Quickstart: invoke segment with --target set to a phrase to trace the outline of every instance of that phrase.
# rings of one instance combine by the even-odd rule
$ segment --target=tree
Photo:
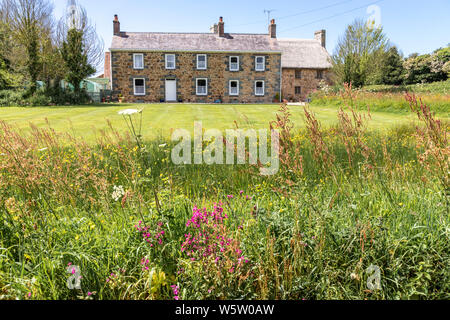
[[[404,81],[404,76],[403,59],[396,46],[392,46],[385,55],[382,62],[382,66],[380,70],[380,83],[390,85],[401,85]]]
[[[1,4],[1,9],[15,37],[25,50],[26,55],[26,59],[25,63],[30,80],[30,90],[33,94],[36,90],[36,83],[39,77],[41,70],[41,58],[40,54],[42,35],[49,30],[51,30],[53,22],[52,18],[53,6],[48,0],[4,0]]]
[[[66,13],[59,21],[57,29],[57,42],[59,47],[62,47],[62,44],[68,40],[69,30],[74,29],[81,31],[82,35],[83,52],[87,57],[87,62],[96,69],[102,66],[104,55],[104,44],[102,39],[98,35],[95,27],[88,18],[86,10],[74,0],[67,0],[67,6]]]
[[[5,19],[4,11],[0,11],[0,90],[7,89],[18,86],[22,79],[21,74],[15,71],[13,67],[13,63],[12,58],[16,52],[15,47],[13,43],[13,37],[11,37],[11,30]]]
[[[450,78],[450,61],[449,61],[445,63],[443,67],[443,72],[447,73],[447,78]]]
[[[431,54],[418,55],[418,54],[411,55],[404,63],[404,67],[406,71],[406,82],[410,84],[442,81],[448,79],[448,74],[446,65],[450,60],[450,47],[449,47],[436,50]]]
[[[71,28],[68,32],[67,36],[67,40],[63,43],[61,51],[62,57],[65,63],[67,71],[66,76],[66,80],[74,86],[75,93],[78,95],[80,92],[80,85],[83,79],[92,74],[95,73],[95,68],[91,66],[88,62],[88,58],[84,48],[83,37],[84,34],[82,30],[79,30],[75,28]]]
[[[383,31],[382,27],[375,27],[374,23],[369,25],[361,19],[357,19],[352,24],[348,26],[343,36],[339,38],[338,44],[333,55],[332,60],[335,73],[339,82],[344,83],[344,82],[351,83],[355,86],[362,86],[366,84],[368,80],[375,77],[376,70],[380,68],[382,57],[390,46],[387,38]]]

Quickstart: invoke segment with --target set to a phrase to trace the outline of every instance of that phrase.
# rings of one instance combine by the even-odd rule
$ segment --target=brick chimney
[[[114,35],[116,36],[120,36],[121,31],[120,28],[120,23],[118,17],[118,15],[116,15],[114,16],[113,25]]]
[[[105,52],[105,56],[104,71],[104,78],[110,79],[111,77],[111,52]]]
[[[275,23],[275,19],[272,19],[270,24],[269,27],[269,36],[272,38],[276,39],[277,37],[276,27],[277,27]]]
[[[224,23],[223,18],[224,17],[220,17],[219,20],[218,27],[218,31],[217,33],[219,37],[225,37]]]
[[[321,43],[322,47],[326,48],[326,30],[315,31],[315,40],[319,41]]]

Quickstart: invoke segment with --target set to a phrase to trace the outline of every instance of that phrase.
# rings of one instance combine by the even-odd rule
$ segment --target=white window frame
[[[145,65],[144,62],[144,54],[140,53],[136,53],[134,54],[133,55],[133,68],[137,70],[143,70]],[[136,58],[137,56],[141,56],[142,58],[142,67],[137,67],[136,64]]]
[[[229,59],[229,71],[234,72],[238,72],[240,69],[240,57],[238,56],[230,56]],[[231,60],[232,58],[236,58],[237,60],[237,69],[232,69],[232,64]]]
[[[146,94],[146,82],[145,78],[133,78],[133,82],[134,94],[136,96],[145,96]],[[143,80],[144,85],[143,83],[144,92],[142,93],[137,93],[136,90],[136,80]]]
[[[174,54],[165,54],[165,69],[170,70],[175,70],[176,68],[176,55]],[[168,64],[169,60],[168,59],[169,56],[173,56],[173,67],[169,67]]]
[[[265,71],[266,67],[265,69],[265,56],[256,56],[255,59],[255,71],[259,71],[260,72]],[[262,58],[263,59],[262,66],[263,64],[263,68],[262,69],[258,69],[258,58]]]
[[[208,66],[208,61],[207,54],[197,54],[197,70],[207,70]],[[203,56],[205,57],[205,67],[201,68],[200,66],[199,68],[199,57],[200,57]]]
[[[238,80],[230,80],[229,83],[229,95],[232,96],[239,96],[240,90],[240,81]],[[231,84],[232,82],[236,82],[237,84],[237,93],[232,93],[231,91],[231,87],[232,89]]]
[[[208,94],[208,79],[206,78],[196,78],[196,95],[199,96],[207,96]],[[206,92],[204,93],[199,93],[198,87],[199,89],[198,82],[200,80],[205,80],[206,84]]]
[[[255,83],[255,96],[264,96],[265,94],[265,81],[263,80],[256,80]],[[257,84],[258,82],[262,82],[263,86],[262,85],[263,92],[262,94],[258,94],[257,89]]]

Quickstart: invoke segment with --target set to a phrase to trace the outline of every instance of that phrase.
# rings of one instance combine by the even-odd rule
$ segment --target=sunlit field
[[[160,136],[170,137],[172,129],[182,128],[188,130],[193,130],[193,121],[202,121],[204,129],[209,129],[213,128],[223,130],[235,128],[235,121],[242,128],[268,128],[268,125],[275,117],[280,105],[201,105],[179,104],[158,104],[150,105],[115,104],[109,105],[62,107],[48,107],[18,108],[14,107],[0,108],[0,119],[6,121],[22,132],[30,132],[30,123],[40,128],[45,128],[49,126],[59,132],[68,132],[77,137],[82,137],[89,142],[94,142],[99,137],[100,131],[109,128],[108,120],[114,128],[123,133],[129,131],[122,117],[117,113],[121,110],[130,108],[144,109],[142,135],[147,140],[152,140]],[[409,124],[417,119],[408,112],[409,108],[400,113],[385,111],[372,112],[372,121],[368,124],[369,128],[382,129]],[[324,104],[325,106],[313,105],[310,109],[317,114],[317,119],[327,128],[337,123],[336,115],[339,107]],[[292,122],[297,129],[304,128],[305,120],[302,106],[290,106]],[[443,119],[450,119],[449,111],[437,115]]]
[[[336,106],[220,105],[121,105],[57,108],[0,108],[0,238],[0,299],[148,299],[169,300],[214,299],[450,299],[449,226],[449,177],[448,108],[433,116],[428,106],[408,96],[407,108],[396,112],[379,110],[370,113],[347,93],[340,109]],[[280,171],[274,176],[262,176],[259,169],[265,165],[174,165],[170,153],[177,143],[170,140],[171,129],[184,128],[191,131],[195,120],[201,120],[205,129],[272,128],[279,130]],[[123,117],[117,112],[132,108],[144,108],[143,112]],[[137,129],[142,120],[142,133]]]

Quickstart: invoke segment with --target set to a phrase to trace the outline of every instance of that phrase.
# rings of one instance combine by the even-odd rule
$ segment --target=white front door
[[[165,97],[166,102],[170,102],[177,101],[177,89],[176,80],[166,80],[165,84],[166,98]]]

